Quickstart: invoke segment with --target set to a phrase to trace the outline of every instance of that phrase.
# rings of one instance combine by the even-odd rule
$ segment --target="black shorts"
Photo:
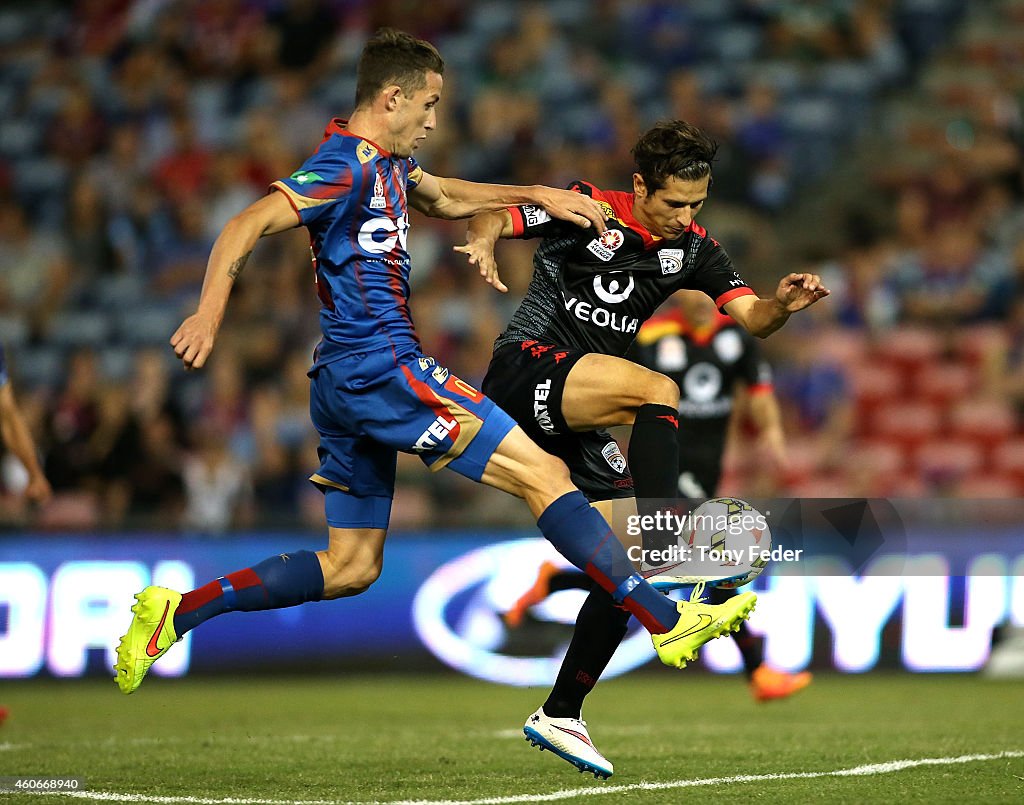
[[[624,457],[615,440],[603,429],[581,432],[570,431],[562,413],[562,400],[566,379],[573,366],[587,353],[582,350],[558,345],[526,341],[500,347],[494,354],[482,385],[482,391],[511,416],[537,444],[566,463],[573,482],[590,501],[633,497],[633,480]]]

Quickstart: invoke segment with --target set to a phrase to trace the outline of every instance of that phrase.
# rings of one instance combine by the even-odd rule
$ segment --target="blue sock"
[[[576,491],[564,494],[548,506],[538,520],[538,526],[544,535],[561,554],[590,577],[641,622],[650,633],[663,633],[672,629],[679,618],[675,603],[650,586],[634,569],[623,547],[599,512],[591,507],[581,492]]]
[[[299,551],[289,554],[281,554],[267,559],[252,567],[231,573],[184,595],[174,615],[174,630],[179,637],[208,619],[229,611],[256,611],[287,607],[322,599],[324,585],[322,570],[316,552]]]

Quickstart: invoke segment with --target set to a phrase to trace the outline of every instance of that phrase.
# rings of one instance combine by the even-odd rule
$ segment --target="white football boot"
[[[608,779],[613,773],[613,765],[596,748],[592,742],[585,721],[573,718],[552,718],[547,716],[541,707],[528,718],[524,726],[524,733],[528,742],[542,750],[547,749],[573,765],[582,773],[591,772],[595,778]]]
[[[688,575],[680,572],[681,568],[666,568],[656,574],[646,577],[646,581],[659,591],[664,593],[685,587],[690,587],[703,584],[709,587],[724,586],[734,588],[738,582],[744,581],[749,572],[731,575]]]

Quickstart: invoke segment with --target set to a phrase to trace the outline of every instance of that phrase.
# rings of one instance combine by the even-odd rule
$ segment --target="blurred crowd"
[[[449,64],[437,129],[417,156],[428,172],[479,180],[562,186],[577,177],[609,189],[629,189],[635,137],[658,119],[683,118],[708,130],[722,145],[703,222],[763,295],[788,270],[818,270],[835,293],[800,325],[795,320],[767,342],[793,442],[785,472],[762,466],[752,451],[734,450],[726,491],[871,494],[961,492],[940,472],[934,485],[896,483],[916,474],[906,453],[890,487],[875,488],[843,461],[851,446],[875,442],[883,403],[914,395],[917,369],[885,351],[907,329],[933,341],[932,362],[952,361],[970,376],[969,393],[1013,408],[1008,440],[1018,433],[1017,410],[1024,408],[1024,206],[1022,200],[1024,4],[1011,0],[969,5],[958,0],[557,0],[550,2],[433,0],[81,0],[75,4],[41,2],[0,9],[0,339],[6,346],[19,399],[36,436],[56,495],[43,512],[28,513],[16,495],[20,474],[7,458],[0,520],[56,528],[182,528],[217,533],[239,526],[323,526],[321,496],[304,480],[317,464],[305,373],[319,332],[306,233],[299,229],[260,243],[237,287],[213,359],[202,373],[184,374],[166,342],[182,318],[194,309],[211,244],[225,221],[301,165],[331,117],[350,112],[358,50],[378,25],[394,25],[435,42]],[[409,241],[414,266],[412,311],[426,351],[470,382],[480,382],[493,341],[516,305],[532,271],[530,244],[503,243],[499,256],[509,295],[498,295],[450,251],[466,229],[415,215]],[[432,475],[403,455],[394,518],[396,527],[528,523],[526,507],[447,473]],[[892,370],[900,391],[874,397],[864,392],[882,364]],[[953,348],[975,324],[983,328],[970,355]],[[991,471],[996,444],[981,459]]]

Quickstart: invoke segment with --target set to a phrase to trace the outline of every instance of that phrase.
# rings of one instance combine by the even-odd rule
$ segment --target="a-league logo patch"
[[[624,243],[624,237],[622,231],[615,229],[608,229],[599,236],[600,244],[613,251],[618,249]]]
[[[602,454],[612,469],[619,474],[624,474],[627,468],[627,463],[617,443],[613,441],[606,444],[602,449]]]
[[[594,238],[586,247],[586,249],[602,261],[607,262],[611,261],[614,256],[614,251],[603,246],[600,240]]]

